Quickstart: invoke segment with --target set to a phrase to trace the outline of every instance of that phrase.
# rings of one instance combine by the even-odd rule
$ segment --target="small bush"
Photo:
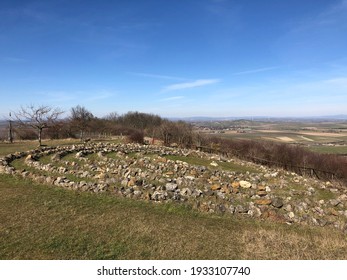
[[[141,130],[132,130],[127,137],[127,138],[129,142],[143,144],[144,142],[144,132]]]

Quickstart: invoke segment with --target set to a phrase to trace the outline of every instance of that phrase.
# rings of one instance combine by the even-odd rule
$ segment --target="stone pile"
[[[324,182],[305,177],[279,169],[273,169],[234,159],[228,159],[198,151],[152,146],[145,146],[134,144],[120,144],[90,143],[91,144],[51,148],[44,148],[25,152],[10,154],[0,159],[0,173],[15,174],[42,183],[78,191],[105,192],[128,198],[147,200],[159,203],[173,202],[186,203],[200,211],[214,213],[224,213],[269,219],[290,224],[295,223],[322,226],[332,226],[347,233],[347,188],[336,183]],[[229,168],[220,167],[231,162],[256,172],[236,172]],[[21,161],[27,167],[23,170],[14,168],[16,161]],[[194,165],[188,163],[191,158],[201,159],[202,165]]]

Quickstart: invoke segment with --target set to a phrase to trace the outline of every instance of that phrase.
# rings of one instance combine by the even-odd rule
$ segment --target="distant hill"
[[[210,122],[221,121],[230,121],[241,120],[246,121],[244,120],[251,121],[264,121],[268,122],[275,121],[301,121],[305,122],[310,121],[347,121],[347,115],[346,115],[341,114],[341,115],[320,116],[304,117],[278,117],[262,116],[240,117],[217,117],[199,116],[193,117],[171,118],[168,119],[172,120],[180,120],[188,122],[207,122],[212,121]]]

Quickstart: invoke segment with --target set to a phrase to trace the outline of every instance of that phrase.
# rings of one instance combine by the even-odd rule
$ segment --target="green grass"
[[[0,156],[6,155],[18,151],[25,151],[34,149],[38,148],[38,142],[36,141],[23,141],[19,142],[15,142],[11,144],[10,143],[6,143],[0,142]],[[70,140],[45,140],[41,143],[44,145],[49,146],[68,145],[71,145],[81,143],[76,140],[77,139],[72,139]]]
[[[336,199],[336,194],[333,193],[328,190],[322,189],[318,189],[316,194],[317,200],[321,200],[321,199],[325,200]]]
[[[309,147],[310,150],[316,152],[320,153],[337,154],[347,154],[347,146],[313,146]]]

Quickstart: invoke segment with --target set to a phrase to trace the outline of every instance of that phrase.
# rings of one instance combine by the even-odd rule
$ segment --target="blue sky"
[[[1,0],[0,8],[0,117],[27,105],[48,105],[68,111],[76,105],[84,106],[94,114],[101,117],[111,112],[124,113],[130,111],[138,111],[158,114],[164,117],[210,116],[215,117],[242,116],[313,116],[347,114],[347,0],[229,0],[119,0],[81,1],[75,0],[29,1]]]

